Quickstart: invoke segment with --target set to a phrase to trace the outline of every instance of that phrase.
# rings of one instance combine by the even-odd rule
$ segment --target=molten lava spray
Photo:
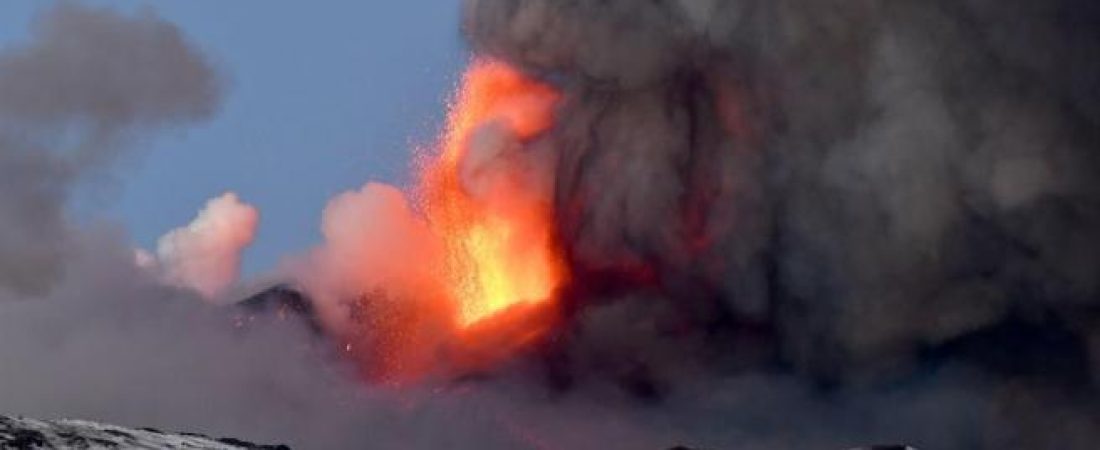
[[[322,320],[343,337],[342,349],[360,363],[365,376],[374,381],[408,383],[432,374],[455,375],[483,369],[515,353],[554,326],[557,312],[554,296],[568,273],[555,240],[549,182],[553,168],[533,144],[550,127],[559,94],[551,87],[528,78],[503,63],[478,59],[471,63],[453,99],[445,130],[435,147],[419,156],[418,182],[411,202],[395,187],[370,183],[360,190],[339,196],[325,210],[322,230],[326,241],[295,269],[306,288],[319,300]]]
[[[564,266],[553,241],[551,205],[521,144],[548,128],[552,120],[552,108],[558,96],[552,88],[529,79],[502,63],[478,59],[469,67],[450,111],[447,126],[438,155],[428,160],[423,169],[421,186],[425,211],[431,228],[442,240],[445,246],[444,277],[456,308],[456,324],[463,329],[474,327],[510,310],[527,308],[548,303],[565,275]]]

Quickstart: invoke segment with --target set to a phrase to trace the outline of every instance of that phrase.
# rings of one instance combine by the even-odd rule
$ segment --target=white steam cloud
[[[259,219],[259,212],[255,207],[242,202],[235,193],[229,192],[208,201],[192,222],[185,226],[171,231],[160,238],[157,245],[156,258],[159,267],[167,281],[176,285],[194,289],[208,299],[216,299],[239,279],[242,252],[254,239]]]
[[[415,214],[404,193],[391,185],[368,183],[358,190],[342,193],[330,201],[324,210],[321,227],[324,243],[303,257],[288,261],[285,270],[302,283],[306,291],[314,298],[326,323],[338,330],[346,329],[347,307],[343,302],[354,300],[361,295],[384,288],[394,297],[413,298],[428,295],[436,286],[435,262],[440,260],[443,251],[423,220]]]

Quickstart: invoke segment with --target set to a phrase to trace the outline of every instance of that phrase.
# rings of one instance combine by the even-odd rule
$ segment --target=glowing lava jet
[[[545,332],[554,322],[554,295],[567,273],[554,240],[552,213],[547,187],[539,181],[549,168],[522,145],[550,127],[558,94],[553,88],[530,79],[502,63],[478,59],[470,65],[450,109],[446,130],[437,153],[422,160],[420,198],[430,229],[442,240],[445,251],[442,274],[455,311],[455,330],[466,364],[479,365],[497,358]]]

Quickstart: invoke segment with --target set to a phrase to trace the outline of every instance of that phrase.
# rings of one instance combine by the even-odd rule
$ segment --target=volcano
[[[203,23],[195,43],[166,19],[66,3],[44,14],[23,40],[0,51],[0,405],[39,417],[80,417],[255,437],[309,447],[448,448],[845,448],[867,442],[905,442],[931,449],[1096,449],[1100,444],[1100,97],[1100,3],[1081,0],[727,0],[464,0],[460,6],[462,51],[448,47],[450,88],[413,84],[371,88],[436,66],[402,66],[418,53],[402,35],[437,28],[418,7],[399,25],[367,22],[390,14],[324,14],[326,20],[352,18],[339,33],[288,32],[281,22],[261,38],[233,41],[251,89],[224,105],[225,78],[200,49],[229,35]],[[145,229],[133,237],[98,216],[94,192],[153,134],[213,118],[225,106],[233,126],[201,128],[195,142],[231,149],[244,142],[273,150],[258,158],[211,156],[184,181],[220,191],[187,224],[166,230],[151,252]],[[240,441],[68,421],[4,420],[0,441],[15,446],[140,445],[252,446]],[[404,101],[441,123],[413,144],[331,139],[326,133],[364,128],[341,120],[382,120],[364,136],[403,121]],[[319,62],[343,49],[344,33],[382,33],[344,42],[366,54],[332,57],[342,63],[384,55],[343,83],[316,74],[348,76],[347,68],[323,68]],[[264,241],[285,247],[269,273],[242,273],[245,247]],[[319,205],[294,202],[326,198],[317,230],[293,229],[292,236],[259,232],[260,222],[286,228]],[[150,227],[168,200],[193,199],[172,184],[156,184],[163,191],[135,222]],[[266,171],[272,156],[289,156],[329,167],[329,171]],[[298,17],[242,9],[242,18]],[[296,70],[286,57],[303,54],[310,70]],[[380,144],[404,151],[377,162]],[[228,173],[247,173],[248,179],[212,179]],[[169,9],[187,22],[203,16]]]

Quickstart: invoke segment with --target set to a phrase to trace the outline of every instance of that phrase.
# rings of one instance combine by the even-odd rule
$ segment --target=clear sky
[[[459,33],[459,2],[455,0],[383,1],[339,0],[312,2],[284,0],[191,0],[165,1],[87,0],[79,3],[107,6],[128,13],[145,7],[178,26],[193,44],[208,54],[227,82],[221,110],[209,122],[159,135],[142,145],[141,157],[125,162],[112,189],[80,198],[82,215],[102,215],[125,225],[138,245],[151,249],[159,235],[190,220],[207,199],[231,189],[259,208],[262,216],[258,237],[245,256],[245,273],[256,274],[274,266],[281,256],[306,248],[319,239],[320,213],[329,197],[372,180],[401,184],[408,180],[410,148],[430,141],[443,117],[445,100],[468,56]],[[0,49],[23,41],[36,15],[55,3],[41,0],[1,0],[0,5]]]

